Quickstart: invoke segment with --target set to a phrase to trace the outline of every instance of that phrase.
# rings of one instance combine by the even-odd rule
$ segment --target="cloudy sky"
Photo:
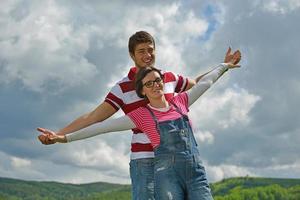
[[[112,85],[126,74],[132,63],[129,57],[127,47],[128,38],[137,31],[146,30],[155,37],[157,45],[157,67],[193,78],[210,69],[222,61],[227,48],[240,49],[242,53],[242,68],[230,71],[223,77],[203,96],[192,106],[190,114],[210,182],[215,182],[227,177],[246,176],[300,178],[300,119],[299,115],[300,89],[300,38],[300,0],[277,0],[171,1],[102,1],[56,0],[2,0],[0,6],[0,176],[32,180],[52,180],[64,182],[81,183],[100,181],[119,183],[130,183],[129,174],[130,132],[113,133],[72,143],[46,146],[38,142],[35,128],[40,126],[55,130],[60,129],[79,116],[90,111],[100,104]],[[123,115],[119,111],[116,116]]]

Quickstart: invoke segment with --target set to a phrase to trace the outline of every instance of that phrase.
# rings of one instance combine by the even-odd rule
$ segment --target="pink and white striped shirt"
[[[135,89],[134,82],[134,78],[137,72],[137,67],[132,67],[129,72],[127,76],[114,85],[113,87],[104,100],[112,106],[117,110],[122,109],[125,114],[127,114],[132,111],[140,107],[147,105],[149,102],[137,96]],[[136,129],[132,129],[133,133],[131,141],[131,159],[149,158],[154,156],[153,148],[149,139],[145,133],[138,128],[134,128]],[[166,72],[162,71],[164,78],[164,91],[166,99],[169,100],[174,96],[174,93],[179,93],[185,91],[188,84],[188,79],[183,77],[184,76],[177,75],[171,72]]]
[[[127,114],[128,117],[133,121],[137,128],[141,130],[145,133],[146,133],[152,144],[153,148],[157,147],[160,143],[160,134],[159,134],[154,120],[148,109],[145,107],[141,107]],[[187,115],[189,111],[188,106],[188,96],[186,92],[183,92],[174,97],[170,100],[170,106],[168,110],[164,112],[165,111],[160,111],[156,109],[150,108],[156,117],[159,122],[161,122],[169,120],[175,120],[181,117],[182,116],[176,109],[173,104],[175,104],[183,114]]]

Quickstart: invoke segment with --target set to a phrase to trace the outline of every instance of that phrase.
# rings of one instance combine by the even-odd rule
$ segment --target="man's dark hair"
[[[145,98],[147,97],[142,94],[143,84],[143,82],[142,81],[146,75],[153,71],[157,72],[160,76],[161,79],[163,79],[163,75],[162,75],[161,71],[153,67],[143,67],[145,68],[141,68],[138,72],[135,77],[135,88],[137,95],[141,98]]]
[[[129,38],[128,47],[130,53],[134,54],[135,49],[138,44],[145,43],[152,43],[154,46],[155,49],[155,42],[153,37],[152,36],[152,35],[145,31],[138,31]]]

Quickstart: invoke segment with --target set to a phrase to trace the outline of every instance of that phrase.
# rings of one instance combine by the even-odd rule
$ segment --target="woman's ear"
[[[146,95],[143,89],[141,93],[145,98],[146,96]]]

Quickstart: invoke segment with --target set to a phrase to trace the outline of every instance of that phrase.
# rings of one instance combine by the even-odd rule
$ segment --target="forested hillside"
[[[105,200],[131,200],[130,191],[130,185],[125,185],[113,184],[98,182],[100,183],[80,184],[67,184],[55,182],[48,182],[28,181],[5,178],[0,178],[0,200],[64,200],[62,199],[71,200],[94,200],[98,199]],[[262,178],[243,177],[239,178],[229,178],[211,185],[213,194],[215,200],[300,200],[300,179],[282,179]]]
[[[110,199],[130,199],[130,185],[123,185],[104,183],[100,182],[96,183],[84,184],[67,184],[55,182],[48,182],[28,181],[12,179],[4,178],[0,178],[0,200],[64,200],[103,199],[103,200]]]
[[[212,184],[212,189],[214,196],[214,200],[300,200],[300,179],[282,179],[262,178],[258,178],[245,177],[241,178],[232,178],[228,179]]]

